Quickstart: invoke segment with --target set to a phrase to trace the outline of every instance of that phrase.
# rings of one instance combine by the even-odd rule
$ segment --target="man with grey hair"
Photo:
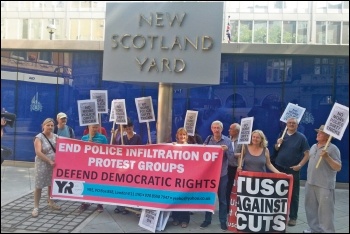
[[[231,160],[234,156],[232,144],[230,139],[226,136],[222,135],[223,125],[221,121],[215,120],[217,121],[212,122],[211,126],[211,130],[213,134],[208,136],[205,141],[203,145],[220,145],[224,151],[223,156],[220,179],[217,194],[218,192],[219,206],[219,219],[222,231],[227,231],[227,198],[226,200],[227,182],[228,160]],[[205,212],[205,219],[199,227],[203,229],[207,227],[211,224],[212,216],[212,212]]]
[[[233,185],[238,165],[238,159],[240,155],[242,147],[242,144],[238,145],[238,139],[240,130],[240,126],[238,123],[234,123],[230,125],[229,132],[229,136],[231,140],[234,152],[234,156],[230,159],[228,159],[228,177],[227,192],[226,197],[227,195],[227,211],[229,214],[230,210],[230,198]]]
[[[300,171],[303,165],[307,163],[309,155],[309,151],[310,147],[306,138],[303,134],[297,131],[298,125],[298,120],[293,117],[288,119],[287,120],[287,129],[286,133],[283,137],[279,137],[275,145],[275,148],[278,152],[277,156],[275,159],[275,164],[276,169],[287,174],[292,174],[293,178],[293,186],[292,197],[291,199],[288,226],[295,226],[297,218],[298,212],[299,202],[300,180]]]

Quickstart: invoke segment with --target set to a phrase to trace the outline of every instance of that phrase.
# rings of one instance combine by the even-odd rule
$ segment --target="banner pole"
[[[287,125],[281,137],[283,139],[285,135],[287,130]],[[281,144],[278,144],[278,146],[279,148]]]

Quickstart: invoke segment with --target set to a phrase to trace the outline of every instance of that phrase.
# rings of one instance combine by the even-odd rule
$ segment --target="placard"
[[[90,90],[90,99],[95,99],[97,102],[97,107],[98,113],[108,113],[108,108],[107,101],[108,99],[107,90]]]
[[[287,123],[287,120],[292,117],[297,119],[299,124],[302,118],[306,108],[304,108],[300,106],[290,103],[288,103],[287,107],[286,107],[284,112],[279,120],[285,123]]]
[[[249,144],[251,141],[252,126],[253,126],[254,117],[248,117],[246,118],[242,118],[241,121],[241,129],[239,133],[238,142],[238,144]]]
[[[153,121],[155,121],[155,117],[153,107],[151,96],[149,96],[147,97],[135,98],[135,102],[137,110],[139,121],[141,123]]]
[[[348,124],[349,120],[349,108],[345,106],[338,103],[335,103],[326,122],[324,129],[324,132],[330,135],[339,140],[343,137],[344,132]]]
[[[125,99],[116,99],[112,101],[111,106],[110,121],[115,121],[115,124],[127,124],[127,116],[125,103]]]
[[[198,111],[187,110],[185,118],[184,127],[186,129],[189,136],[193,136],[195,135],[196,123],[198,115]]]
[[[79,124],[81,126],[86,126],[92,124],[99,124],[98,118],[97,105],[97,101],[94,99],[89,99],[87,100],[78,100],[77,102],[78,106]]]

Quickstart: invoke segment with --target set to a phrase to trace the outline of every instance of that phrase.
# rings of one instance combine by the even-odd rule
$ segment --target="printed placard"
[[[297,118],[299,124],[301,120],[306,109],[300,106],[290,103],[288,103],[287,107],[286,107],[284,112],[279,120],[285,123],[287,123],[287,120],[292,117]]]
[[[141,215],[139,222],[139,226],[148,230],[155,233],[157,225],[159,216],[161,211],[157,210],[143,209]]]
[[[198,111],[187,110],[185,118],[184,127],[187,131],[189,136],[193,136],[195,135],[196,123],[198,115]]]
[[[153,121],[155,121],[154,111],[152,101],[151,96],[149,96],[147,97],[135,98],[135,102],[137,110],[139,121],[141,123]]]
[[[98,113],[108,113],[108,107],[107,102],[108,98],[107,94],[107,90],[90,90],[90,99],[95,99],[97,102]]]
[[[241,121],[241,128],[238,139],[238,144],[249,144],[251,140],[252,127],[253,125],[254,117],[248,117],[246,118],[242,118]]]
[[[349,108],[345,106],[338,103],[335,103],[326,122],[325,126],[324,131],[325,132],[330,135],[339,140],[343,137],[344,132],[348,124],[349,120]]]
[[[115,121],[115,124],[127,124],[127,115],[126,110],[125,99],[115,99],[117,100],[113,100],[111,106],[112,107],[110,117],[110,121]],[[112,116],[113,114],[113,118]]]
[[[89,99],[87,100],[79,100],[77,101],[78,107],[79,121],[79,125],[82,126],[86,126],[92,124],[99,124],[98,117],[97,106],[97,102],[96,100]]]

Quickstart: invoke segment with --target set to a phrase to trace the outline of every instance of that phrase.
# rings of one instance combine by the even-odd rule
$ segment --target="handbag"
[[[45,134],[41,133],[47,140],[51,146],[53,151],[56,153],[56,149],[55,148],[46,136]]]

